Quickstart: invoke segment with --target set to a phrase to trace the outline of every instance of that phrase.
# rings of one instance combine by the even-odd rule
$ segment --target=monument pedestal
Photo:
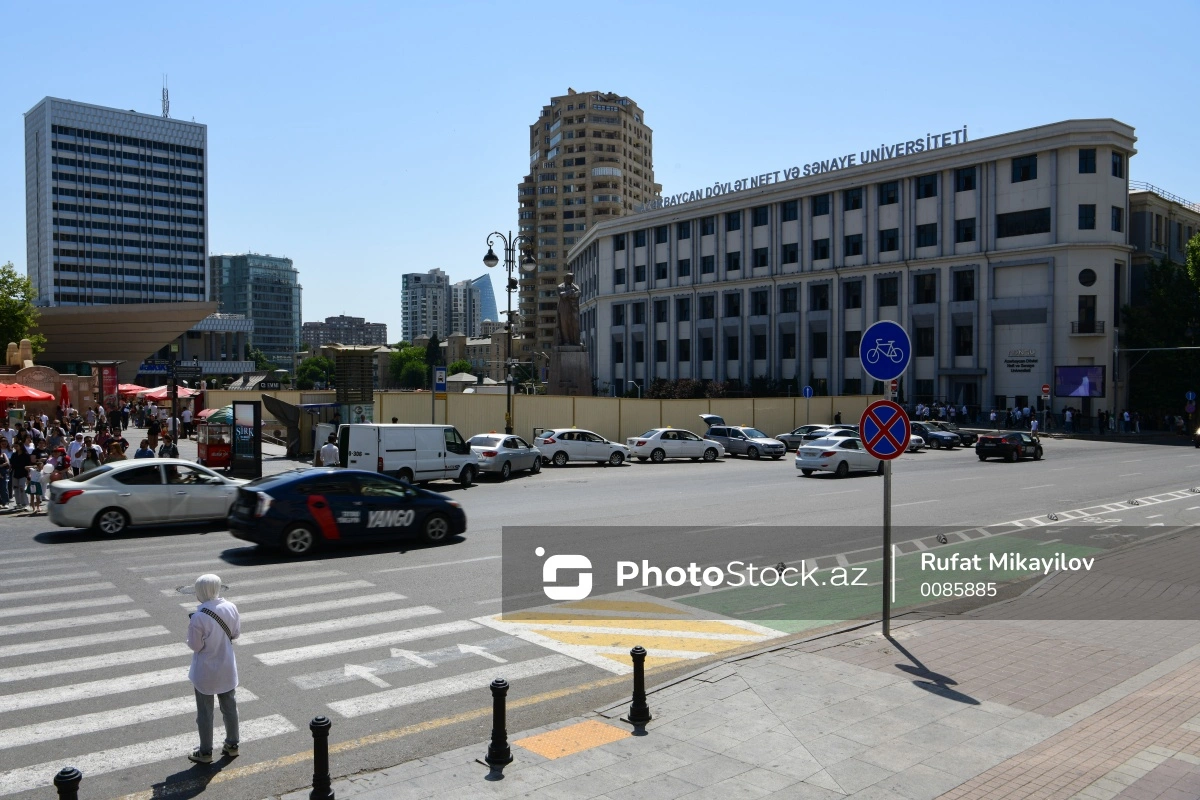
[[[547,393],[551,395],[592,396],[592,376],[586,348],[582,346],[559,345],[552,348],[550,356],[549,373],[547,384]]]

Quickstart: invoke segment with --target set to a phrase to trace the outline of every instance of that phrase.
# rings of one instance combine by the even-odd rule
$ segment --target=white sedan
[[[724,448],[719,442],[705,439],[690,431],[671,428],[654,428],[639,436],[628,438],[626,443],[633,455],[643,462],[648,459],[655,463],[660,463],[669,458],[690,458],[694,460],[714,461],[725,455]]]
[[[542,431],[535,439],[534,444],[542,454],[543,463],[550,463],[556,466],[563,466],[570,461],[589,461],[619,466],[631,456],[630,450],[626,445],[608,440],[592,431],[580,429],[554,429]]]
[[[797,451],[795,466],[804,476],[809,476],[818,471],[832,471],[839,477],[845,477],[851,472],[872,472],[878,474],[883,474],[883,462],[867,453],[860,439],[854,438],[836,438],[819,440],[807,443]]]
[[[911,434],[907,450],[907,452],[916,452],[925,447],[926,443],[922,437],[916,434]]]
[[[152,458],[127,460],[103,465],[68,480],[59,480],[49,486],[48,517],[51,522],[61,527],[88,528],[108,536],[120,534],[130,526],[160,523],[193,522],[225,519],[244,480],[227,478],[200,465],[181,459]]]

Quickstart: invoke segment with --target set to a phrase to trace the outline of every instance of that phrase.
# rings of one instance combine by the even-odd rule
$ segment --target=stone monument
[[[551,350],[547,390],[549,394],[590,396],[592,392],[592,378],[587,349],[581,344],[579,311],[580,287],[573,282],[573,273],[567,273],[562,284],[558,286],[557,322],[555,343]]]

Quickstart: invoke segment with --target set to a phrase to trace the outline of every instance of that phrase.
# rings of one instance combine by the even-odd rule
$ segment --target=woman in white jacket
[[[190,617],[186,643],[194,653],[189,674],[195,693],[200,744],[188,758],[195,763],[207,764],[213,761],[214,696],[218,699],[224,723],[225,737],[222,752],[225,756],[237,757],[239,744],[238,715],[235,695],[238,679],[233,642],[240,634],[240,618],[236,605],[220,597],[221,580],[217,575],[205,574],[195,580],[195,592],[200,604]]]

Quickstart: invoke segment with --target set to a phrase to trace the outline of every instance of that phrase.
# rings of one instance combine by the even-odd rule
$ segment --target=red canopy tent
[[[171,394],[169,386],[161,386],[152,389],[148,389],[138,392],[138,396],[151,401],[158,401],[170,399]],[[180,386],[177,390],[177,395],[180,399],[191,398],[199,394],[199,391]]]
[[[118,394],[122,396],[135,396],[142,392],[147,390],[147,388],[136,384],[120,384],[118,387]]]
[[[0,383],[0,401],[26,401],[33,402],[56,401],[55,395],[15,383]]]

